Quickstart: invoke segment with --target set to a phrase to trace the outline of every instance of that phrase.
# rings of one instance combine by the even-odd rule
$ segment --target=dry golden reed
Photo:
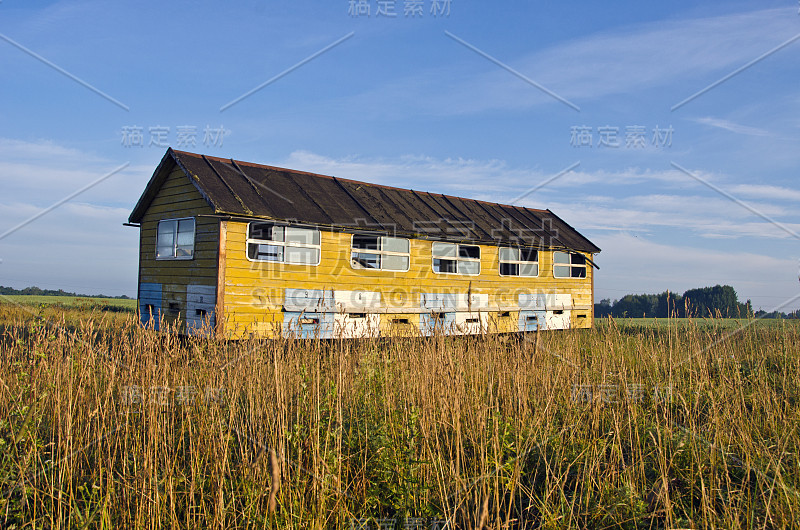
[[[786,321],[770,326],[727,321],[677,322],[641,326],[605,321],[595,329],[534,334],[524,338],[502,336],[375,339],[356,341],[220,341],[141,329],[132,314],[104,314],[52,308],[40,310],[43,321],[14,306],[0,305],[0,488],[0,526],[7,528],[377,528],[379,523],[422,529],[448,521],[451,528],[789,528],[800,522],[800,403],[800,328]]]

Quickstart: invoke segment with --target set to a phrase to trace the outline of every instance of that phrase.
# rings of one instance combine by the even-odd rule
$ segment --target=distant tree
[[[732,286],[725,286],[717,285],[715,286],[689,290],[684,293],[683,297],[686,301],[692,316],[707,317],[712,316],[735,317],[739,316],[740,310],[737,294]]]
[[[594,314],[596,318],[604,318],[612,315],[613,304],[610,299],[604,299],[594,305]]]
[[[655,316],[658,318],[667,318],[673,316],[680,316],[683,304],[683,300],[681,295],[672,293],[669,290],[657,295],[657,298]]]
[[[658,318],[696,316],[702,317],[715,316],[730,318],[754,316],[751,300],[740,304],[735,289],[731,286],[715,285],[717,286],[691,289],[681,295],[666,291],[659,294],[628,294],[615,302],[605,298],[595,305],[595,316],[602,317]],[[781,314],[783,318],[800,318],[800,310],[791,317]],[[763,311],[754,315],[767,315]]]
[[[657,295],[640,294],[642,295],[626,295],[614,304],[614,316],[623,316],[635,318],[645,318],[655,316],[657,305]]]
[[[36,286],[28,287],[21,289],[16,289],[9,287],[0,286],[0,294],[5,295],[18,295],[41,296],[59,296],[76,297],[99,298],[107,298],[128,299],[127,295],[118,296],[114,297],[101,294],[91,295],[79,294],[72,292],[67,292],[61,289],[53,290],[42,289]]]
[[[747,318],[753,316],[753,311],[752,304],[750,298],[744,303],[738,303],[738,310],[739,314],[737,316],[740,318]]]

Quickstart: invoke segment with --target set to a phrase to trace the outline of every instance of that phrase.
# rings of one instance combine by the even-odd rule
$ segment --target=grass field
[[[67,308],[94,309],[99,309],[104,310],[115,309],[135,311],[137,306],[137,301],[133,299],[98,298],[60,296],[42,296],[20,295],[2,295],[0,298],[0,304],[5,303],[18,303],[31,306],[48,305],[55,305]]]
[[[1,304],[0,309],[0,528],[43,528],[180,527],[279,528],[426,527],[448,520],[451,528],[789,528],[800,519],[800,328],[795,322],[733,327],[726,322],[641,325],[637,322],[606,321],[596,329],[538,334],[524,339],[505,337],[445,338],[326,342],[273,341],[222,342],[139,329],[133,313],[98,313],[95,309]]]
[[[722,328],[731,330],[737,328],[755,326],[761,327],[782,326],[786,323],[799,322],[795,320],[769,319],[725,318],[616,318],[612,321],[617,325],[626,329],[647,328],[665,328],[671,326],[692,326],[710,328]],[[608,325],[610,321],[606,318],[598,318],[594,320],[596,326],[601,327]]]

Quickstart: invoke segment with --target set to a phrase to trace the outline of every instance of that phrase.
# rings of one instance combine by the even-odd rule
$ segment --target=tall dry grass
[[[12,306],[0,306],[3,331],[0,353],[0,526],[11,528],[200,528],[347,528],[393,520],[399,528],[448,520],[451,528],[787,528],[800,521],[799,417],[800,331],[797,326],[751,326],[731,336],[731,327],[687,325],[626,329],[611,321],[594,330],[538,334],[532,341],[499,336],[330,342],[285,340],[226,342],[142,330],[131,315],[94,315],[52,310],[47,324]]]

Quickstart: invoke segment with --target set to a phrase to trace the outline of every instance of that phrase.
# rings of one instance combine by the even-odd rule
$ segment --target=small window
[[[352,238],[351,249],[351,266],[356,269],[365,269],[399,271],[404,272],[409,270],[410,262],[410,247],[408,239],[391,237],[354,234]]]
[[[272,261],[293,264],[318,265],[320,261],[320,230],[276,225],[271,223],[252,222],[248,226],[247,249],[248,259],[252,261]]]
[[[473,245],[466,245],[438,242],[432,243],[433,271],[437,273],[449,273],[471,275],[476,275],[480,274],[480,247]]]
[[[172,219],[159,221],[157,228],[156,251],[156,259],[193,259],[195,235],[195,220],[192,218],[185,219]]]
[[[555,278],[586,278],[587,273],[586,268],[586,258],[582,254],[557,251],[553,253],[553,274]]]
[[[499,250],[499,272],[501,276],[514,276],[537,277],[539,273],[538,252],[536,249],[526,248],[519,248],[501,247]]]

